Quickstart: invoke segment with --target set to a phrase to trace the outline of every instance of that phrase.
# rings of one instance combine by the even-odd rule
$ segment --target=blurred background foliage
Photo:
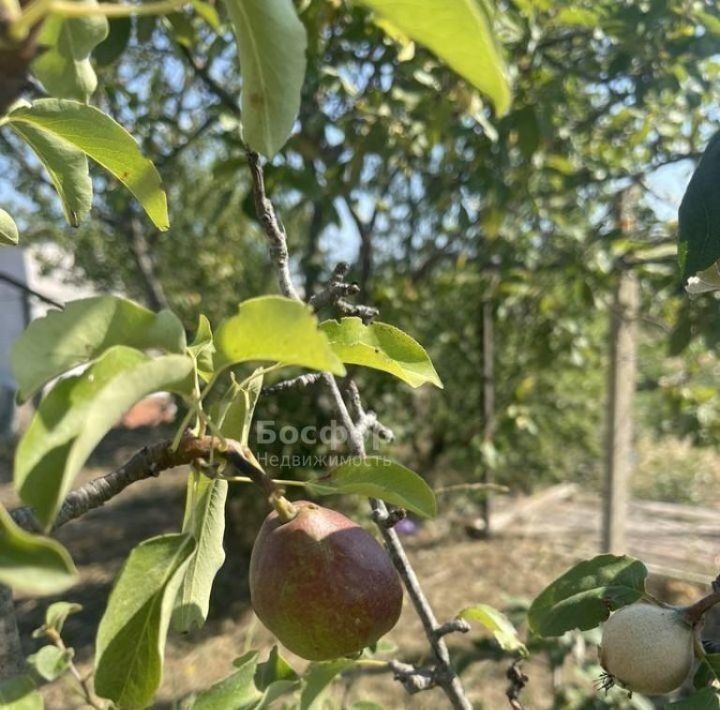
[[[407,330],[427,347],[445,384],[445,391],[411,391],[378,374],[361,374],[368,403],[397,433],[397,456],[441,484],[479,480],[488,466],[497,480],[519,491],[567,479],[600,488],[608,326],[618,268],[636,271],[642,294],[637,495],[668,500],[707,501],[713,461],[695,447],[715,447],[720,441],[717,346],[720,330],[715,296],[689,300],[681,290],[674,259],[675,207],[693,165],[716,128],[720,80],[720,13],[712,0],[517,0],[497,3],[493,21],[512,73],[514,96],[511,112],[499,119],[479,95],[422,48],[385,38],[364,12],[340,0],[297,3],[310,37],[308,74],[295,135],[267,169],[268,188],[279,207],[289,235],[295,275],[307,294],[318,290],[338,260],[350,261],[364,301],[380,308],[381,319]],[[24,196],[13,209],[30,217],[25,242],[57,241],[74,259],[73,270],[62,277],[125,293],[156,308],[170,305],[192,331],[202,310],[216,325],[240,300],[275,288],[249,195],[235,101],[241,89],[231,33],[212,5],[200,2],[165,19],[112,19],[110,37],[95,50],[101,84],[96,101],[130,130],[161,169],[168,186],[173,227],[157,233],[111,180],[97,175],[95,210],[80,230],[62,227],[57,205],[32,158],[12,143],[16,160],[2,159],[2,179]],[[263,399],[257,417],[300,426],[324,422],[323,392],[312,388]],[[495,399],[494,436],[485,438],[482,412],[483,306],[492,314]],[[632,184],[643,190],[634,233],[629,239],[617,215],[617,195]],[[295,445],[291,453],[323,453]]]

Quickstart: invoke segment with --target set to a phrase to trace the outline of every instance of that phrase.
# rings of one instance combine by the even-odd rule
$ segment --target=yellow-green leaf
[[[29,533],[19,527],[12,519],[8,512],[0,504],[0,584],[4,584],[16,590],[36,594],[50,594],[60,592],[77,582],[77,571],[69,554],[61,544],[49,538]]]
[[[307,42],[305,28],[298,18],[292,0],[224,0],[229,15],[237,37],[243,82],[242,97],[242,118],[244,139],[253,150],[271,157],[283,146],[290,133],[300,106],[300,95],[306,67],[305,51]]]
[[[396,462],[378,457],[368,457],[364,459],[354,459],[337,467],[326,477],[306,484],[307,490],[317,495],[346,494],[354,494],[381,499],[393,505],[404,508],[422,517],[434,517],[437,512],[436,498],[432,490],[424,480],[416,473]]]
[[[458,614],[458,618],[479,623],[491,632],[503,650],[513,653],[517,652],[523,656],[527,656],[527,648],[520,640],[516,630],[512,623],[502,612],[487,604],[478,604],[464,609]]]
[[[320,327],[328,337],[335,353],[344,363],[364,366],[390,373],[414,387],[418,387],[426,383],[430,383],[442,388],[442,384],[426,351],[411,337],[394,326],[378,322],[365,325],[360,318],[350,317],[336,321],[332,320],[323,322]]]
[[[96,643],[95,689],[98,695],[113,701],[121,708],[144,708],[149,706],[161,681],[165,642],[174,600],[185,568],[195,547],[192,536],[181,534],[169,534],[144,541],[134,548],[127,560],[110,595],[107,608],[99,625]]]
[[[502,58],[492,31],[491,21],[481,3],[476,0],[356,0],[361,4],[371,8],[380,18],[396,27],[399,32],[427,47],[459,74],[491,99],[498,114],[503,115],[507,112],[511,100],[509,84]]]
[[[30,106],[22,106],[9,113],[8,122],[12,127],[29,125],[63,141],[86,154],[113,175],[136,197],[158,229],[164,230],[169,227],[166,197],[160,176],[153,163],[142,155],[133,137],[111,117],[94,107],[75,101],[63,99],[39,99]]]
[[[18,241],[19,235],[17,226],[10,214],[4,210],[0,208],[0,243],[3,244],[15,245]]]
[[[214,361],[216,370],[237,363],[252,361],[267,361],[300,366],[341,375],[345,373],[344,367],[331,348],[326,336],[318,326],[317,319],[307,305],[294,300],[278,296],[267,296],[248,300],[240,304],[237,315],[225,320],[216,331],[214,338],[216,350]]]

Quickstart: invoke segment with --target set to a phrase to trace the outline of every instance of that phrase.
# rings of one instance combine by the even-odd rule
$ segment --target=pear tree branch
[[[434,656],[434,664],[427,669],[398,663],[394,664],[395,677],[413,694],[439,685],[455,709],[471,710],[472,705],[466,695],[459,677],[453,667],[443,633],[448,630],[447,625],[438,623],[433,610],[408,559],[401,541],[392,526],[393,521],[397,523],[395,511],[389,511],[383,500],[370,499],[373,516],[391,557],[423,626],[424,631]],[[255,205],[270,246],[271,256],[279,275],[281,291],[286,295],[300,300],[292,282],[288,266],[286,235],[279,222],[272,203],[266,194],[262,168],[258,154],[246,149],[252,180]],[[347,433],[349,450],[355,456],[366,457],[364,433],[368,426],[362,424],[365,415],[356,385],[350,378],[345,382],[358,422],[353,419],[334,376],[324,372],[322,379],[330,393],[337,413]],[[315,307],[319,301],[324,305],[334,304],[346,313],[351,313],[368,320],[377,315],[377,310],[366,306],[355,306],[345,301],[339,283],[344,280],[345,267],[341,265],[334,270],[329,287],[315,298]]]

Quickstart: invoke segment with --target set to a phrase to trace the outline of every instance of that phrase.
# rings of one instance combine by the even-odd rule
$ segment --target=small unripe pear
[[[603,626],[601,646],[601,665],[613,679],[629,690],[652,695],[668,693],[679,687],[687,677],[694,661],[693,628],[685,619],[683,609],[663,607],[645,603],[637,603],[622,608],[612,614]]]
[[[252,551],[249,576],[252,605],[258,617],[289,650],[308,660],[326,660],[356,653],[375,642],[395,625],[401,612],[403,591],[398,575],[387,553],[371,534],[340,513],[305,501],[293,503],[297,511],[295,517],[284,523],[275,511],[267,517],[259,533]]]

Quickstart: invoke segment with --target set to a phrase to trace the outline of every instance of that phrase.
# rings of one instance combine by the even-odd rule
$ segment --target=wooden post
[[[493,304],[491,300],[485,300],[482,305],[481,319],[482,335],[482,407],[483,419],[482,436],[484,444],[491,444],[493,439],[495,424],[495,389],[494,366],[494,323]],[[481,506],[481,514],[484,526],[484,536],[489,536],[491,532],[491,492],[486,490]],[[482,483],[493,483],[493,471],[490,464],[487,460],[483,463]]]
[[[604,499],[602,547],[607,552],[622,554],[626,552],[626,520],[633,452],[633,405],[636,386],[637,324],[639,301],[639,288],[637,279],[633,273],[623,267],[618,276],[611,316],[606,431],[606,473]],[[638,198],[637,190],[631,189],[621,193],[618,212],[618,222],[621,233],[627,235],[634,232],[634,211]]]

